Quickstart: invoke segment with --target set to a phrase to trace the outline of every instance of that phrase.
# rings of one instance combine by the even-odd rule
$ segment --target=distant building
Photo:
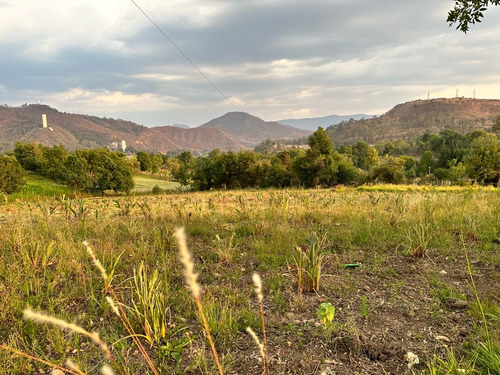
[[[124,140],[122,140],[121,143],[122,152],[125,152],[126,150],[126,141]]]
[[[47,124],[47,118],[46,114],[42,114],[42,120],[43,128],[47,128],[48,127]]]

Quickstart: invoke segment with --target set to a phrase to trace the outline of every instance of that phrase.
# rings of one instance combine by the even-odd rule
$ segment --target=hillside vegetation
[[[327,127],[326,132],[336,145],[348,144],[363,141],[372,144],[385,140],[398,140],[413,141],[425,133],[439,133],[444,130],[453,130],[463,134],[475,130],[489,130],[500,115],[500,100],[482,99],[454,98],[450,99],[442,98],[443,99],[420,100],[399,104],[382,116],[376,118],[344,122],[335,126]]]

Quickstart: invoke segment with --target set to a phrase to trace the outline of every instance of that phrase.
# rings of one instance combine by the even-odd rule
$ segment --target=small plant
[[[51,241],[47,244],[44,244],[40,241],[36,241],[29,245],[27,251],[23,254],[25,263],[33,267],[34,271],[38,271],[42,270],[51,265],[55,262],[56,241]]]
[[[160,194],[162,191],[162,189],[157,185],[155,185],[152,189],[152,193],[156,195],[156,194]]]
[[[306,292],[319,291],[322,268],[324,264],[326,243],[327,241],[327,232],[320,236],[315,232],[314,232],[308,247],[304,248],[297,246],[295,248],[296,252],[296,256],[293,256],[297,270],[297,281],[299,293]]]
[[[412,227],[407,230],[405,236],[405,245],[409,253],[416,257],[422,258],[426,255],[429,244],[433,236],[433,229],[431,224],[419,223]]]
[[[233,232],[231,236],[225,240],[221,239],[219,235],[217,234],[214,241],[215,249],[217,253],[219,262],[225,264],[229,264],[233,261],[233,256],[236,246],[233,242],[234,241],[235,233]]]
[[[335,315],[335,308],[331,303],[327,302],[322,302],[324,303],[321,303],[316,313],[317,318],[328,328],[332,327],[333,322]]]
[[[119,210],[119,215],[122,216],[129,216],[133,207],[137,205],[137,203],[132,201],[129,197],[122,202],[120,200],[116,200],[114,201]]]
[[[144,335],[150,344],[159,343],[167,336],[169,309],[166,290],[168,289],[159,278],[159,273],[155,269],[152,273],[148,273],[142,261],[138,270],[134,272],[133,285],[132,310],[143,331]]]
[[[370,308],[370,303],[367,298],[364,294],[361,298],[360,316],[364,318],[367,318],[370,312],[371,306]]]

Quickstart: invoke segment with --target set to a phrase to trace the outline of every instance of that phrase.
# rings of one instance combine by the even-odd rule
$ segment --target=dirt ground
[[[465,342],[471,339],[471,334],[478,323],[471,315],[470,310],[475,300],[467,268],[465,255],[445,256],[438,254],[431,249],[425,258],[419,259],[393,251],[392,255],[380,260],[368,250],[354,254],[340,254],[330,261],[326,267],[320,292],[297,297],[296,290],[287,290],[285,295],[293,301],[291,310],[281,314],[274,314],[266,321],[271,372],[277,374],[390,374],[396,375],[418,373],[426,368],[426,364],[435,354],[443,356],[447,347],[460,349]],[[500,266],[472,258],[471,262],[474,272],[474,279],[482,299],[490,299],[498,294]],[[248,338],[235,343],[233,355],[237,367],[232,369],[232,374],[260,374],[262,367],[259,355],[254,343]],[[317,308],[321,302],[330,302],[336,309],[333,329],[327,329],[315,318]],[[419,359],[419,363],[408,368],[407,352],[413,352]],[[354,260],[363,263],[358,269],[345,269],[341,265]],[[273,310],[272,303],[266,301],[266,310]]]

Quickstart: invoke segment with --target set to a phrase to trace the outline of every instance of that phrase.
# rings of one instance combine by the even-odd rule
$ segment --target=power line
[[[212,82],[184,52],[171,40],[168,36],[149,16],[134,0],[130,0],[139,10],[154,26],[172,45],[176,48],[193,67],[215,88],[236,111],[240,111],[238,109],[220,89]]]

